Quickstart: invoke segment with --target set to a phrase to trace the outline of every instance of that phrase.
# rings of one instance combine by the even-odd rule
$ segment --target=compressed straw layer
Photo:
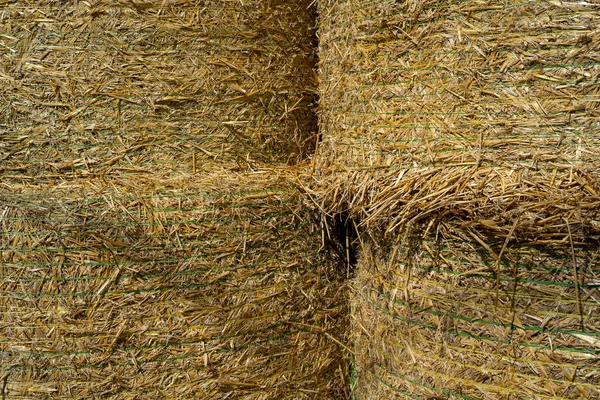
[[[35,398],[39,396],[81,398],[100,396],[112,398],[222,398],[228,395],[249,398],[325,398],[338,396],[343,382],[338,347],[331,339],[339,336],[338,325],[345,307],[340,298],[333,268],[319,253],[320,236],[314,234],[297,192],[274,170],[250,177],[233,175],[173,182],[173,186],[146,193],[136,186],[129,192],[82,190],[44,193],[44,198],[18,195],[3,197],[1,230],[2,246],[2,287],[0,305],[3,311],[1,346],[2,374],[8,376],[7,390],[11,398]]]
[[[34,178],[38,184],[82,177],[155,174],[168,177],[185,172],[202,172],[226,165],[244,168],[263,162],[295,162],[310,154],[316,131],[315,120],[312,114],[315,84],[313,51],[310,47],[314,21],[306,2],[228,1],[157,1],[140,3],[125,1],[77,2],[19,1],[3,6],[0,16],[1,47],[2,51],[0,80],[1,172],[7,178],[20,182]]]
[[[572,249],[557,246],[513,248],[505,252],[500,262],[474,242],[425,240],[404,248],[397,247],[393,256],[375,247],[365,251],[358,266],[352,299],[352,331],[356,353],[355,388],[358,398],[428,398],[499,399],[507,397],[521,399],[590,399],[600,396],[600,369],[598,365],[600,354],[600,297],[598,293],[599,254],[597,250]]]

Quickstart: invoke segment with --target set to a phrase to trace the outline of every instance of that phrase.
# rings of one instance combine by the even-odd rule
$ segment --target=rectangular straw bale
[[[359,263],[351,301],[354,348],[356,352],[355,381],[356,397],[360,399],[428,398],[495,399],[592,399],[600,397],[600,333],[599,252],[577,249],[575,261],[571,250],[563,246],[513,247],[506,251],[500,263],[473,240],[439,241],[431,238],[396,248],[393,256],[376,246],[366,248]]]
[[[62,179],[117,174],[127,171],[172,176],[184,171],[202,172],[227,163],[242,167],[262,162],[294,162],[310,154],[316,131],[315,119],[312,113],[316,86],[313,49],[314,17],[308,1],[221,0],[217,1],[124,1],[62,2],[42,1],[14,1],[3,5],[0,14],[0,161],[0,171],[6,178],[20,181],[34,178],[40,182],[54,183]]]
[[[600,38],[597,27],[600,22],[600,5],[593,2],[521,1],[494,2],[353,0],[320,2],[321,135],[320,156],[315,171],[323,182],[321,198],[328,211],[348,207],[365,225],[389,230],[409,228],[433,215],[447,214],[459,225],[466,221],[494,237],[504,237],[518,218],[517,233],[531,240],[560,240],[568,233],[563,218],[567,218],[577,241],[600,235],[600,125],[597,120],[600,112]],[[484,226],[490,220],[497,229]]]
[[[32,194],[4,194],[1,201],[0,244],[1,276],[0,307],[3,311],[0,333],[1,375],[7,377],[6,393],[10,399],[57,398],[188,398],[217,399],[341,398],[345,379],[339,344],[345,305],[333,267],[319,251],[321,236],[315,233],[297,191],[287,183],[280,171],[266,171],[251,175],[226,175],[175,181],[173,186],[144,191],[134,186],[130,191],[96,190],[96,185]]]

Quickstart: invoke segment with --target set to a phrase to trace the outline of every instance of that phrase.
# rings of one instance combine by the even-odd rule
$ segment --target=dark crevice
[[[360,245],[360,238],[358,228],[360,221],[352,218],[344,211],[331,216],[324,217],[324,241],[325,249],[336,261],[338,273],[348,279],[355,276],[358,253]]]
[[[268,3],[270,8],[278,7],[287,10],[294,32],[268,32],[272,35],[285,37],[293,43],[284,47],[291,47],[295,51],[282,54],[282,56],[288,58],[291,66],[288,76],[289,81],[287,85],[295,91],[295,95],[285,102],[277,105],[279,113],[284,116],[285,126],[282,141],[284,148],[278,150],[286,155],[288,164],[295,164],[314,156],[319,138],[318,103],[319,105],[317,66],[318,62],[318,20],[317,7],[312,0],[300,0],[294,3],[287,0],[272,0]]]
[[[352,323],[350,318],[351,308],[351,283],[357,272],[357,263],[361,246],[360,220],[351,217],[347,210],[331,215],[322,214],[321,221],[322,225],[324,250],[329,258],[334,264],[331,272],[336,275],[336,280],[340,286],[339,289],[344,292],[345,302],[345,312],[338,327],[340,338],[350,347],[345,347],[342,351],[344,359],[343,369],[346,379],[344,394],[339,398],[348,399],[353,399],[352,388],[356,379],[356,363],[352,351],[345,351],[353,346],[352,333],[348,330]]]

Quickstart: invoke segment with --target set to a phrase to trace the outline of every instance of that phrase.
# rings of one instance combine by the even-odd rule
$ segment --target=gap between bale
[[[347,279],[353,278],[355,274],[355,270],[360,250],[361,241],[359,231],[360,221],[350,217],[347,211],[343,211],[332,215],[326,215],[322,216],[322,223],[324,248],[337,262],[339,273]]]

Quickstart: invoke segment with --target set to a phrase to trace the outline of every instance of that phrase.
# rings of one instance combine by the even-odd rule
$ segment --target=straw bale
[[[600,397],[598,242],[600,238],[600,34],[600,6],[597,2],[523,1],[324,0],[319,3],[320,27],[320,132],[322,139],[306,187],[316,207],[328,215],[347,215],[359,228],[360,253],[351,296],[351,333],[355,358],[352,383],[356,399],[399,398],[426,399],[590,399]]]
[[[298,191],[291,187],[285,171],[265,170],[251,175],[223,174],[202,179],[188,178],[151,191],[141,191],[146,181],[128,191],[98,190],[95,183],[36,194],[3,194],[1,209],[1,257],[2,263],[0,351],[2,375],[7,377],[6,391],[10,399],[57,398],[238,398],[261,399],[300,398],[342,398],[345,378],[339,345],[346,305],[334,267],[319,250],[322,238],[314,229]]]
[[[595,2],[533,1],[514,0],[503,2],[430,1],[348,0],[320,2],[320,111],[322,140],[313,184],[326,211],[346,209],[365,226],[380,228],[387,232],[419,229],[434,216],[444,216],[444,221],[458,229],[471,228],[490,238],[503,241],[516,223],[513,234],[527,240],[563,242],[568,233],[566,220],[576,243],[600,238],[600,104],[599,100],[600,54],[600,5]]]
[[[246,168],[260,162],[295,162],[311,153],[316,133],[316,124],[313,111],[316,82],[314,67],[314,16],[306,1],[223,0],[169,1],[158,0],[130,1],[59,2],[43,0],[9,2],[0,9],[0,127],[0,172],[9,179],[47,181],[51,183],[71,178],[117,174],[122,170],[170,176],[189,171],[202,172],[226,163]]]
[[[354,385],[357,399],[384,399],[401,398],[424,399],[593,399],[600,397],[600,268],[600,251],[576,249],[577,259],[573,259],[573,252],[563,246],[516,246],[508,250],[500,264],[474,240],[440,241],[416,239],[410,246],[400,247],[391,255],[375,245],[366,247],[359,262],[351,300],[353,346],[356,356]]]

